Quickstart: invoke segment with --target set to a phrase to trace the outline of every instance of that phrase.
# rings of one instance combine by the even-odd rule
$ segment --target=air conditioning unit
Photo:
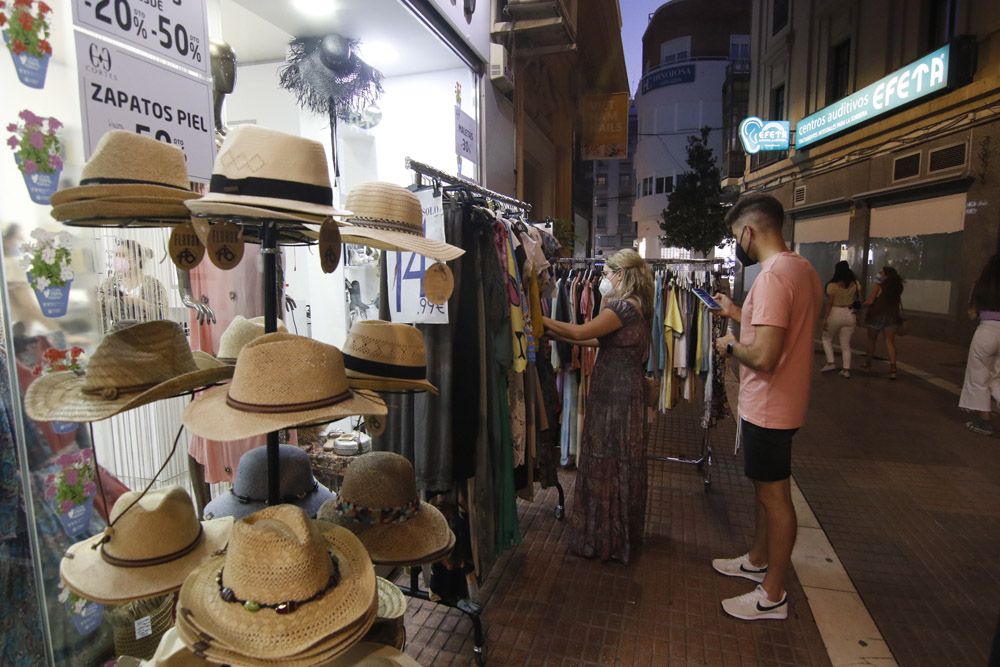
[[[490,55],[490,77],[493,84],[501,91],[505,93],[511,93],[514,89],[514,73],[508,50],[503,44],[491,44]]]

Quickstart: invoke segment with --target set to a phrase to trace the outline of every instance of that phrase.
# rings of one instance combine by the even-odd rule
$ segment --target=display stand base
[[[685,464],[696,465],[699,471],[702,473],[704,490],[709,492],[711,485],[711,467],[713,459],[711,442],[710,441],[710,429],[703,429],[703,434],[701,446],[701,452],[699,456],[694,458],[682,457],[648,455],[646,459],[654,461],[672,462]]]

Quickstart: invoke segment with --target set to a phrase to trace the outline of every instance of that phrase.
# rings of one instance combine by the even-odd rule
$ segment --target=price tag
[[[214,141],[212,135],[212,90],[209,82],[158,63],[116,46],[104,40],[76,32],[76,50],[83,121],[85,154],[88,160],[101,137],[110,129],[121,129],[152,137],[181,148],[186,154],[189,176],[193,180],[208,182],[211,176],[214,158]]]
[[[188,222],[174,227],[169,240],[169,251],[171,259],[177,268],[185,271],[189,271],[199,265],[204,256],[206,250],[196,233],[192,224]]]
[[[210,60],[208,52],[206,3],[202,0],[72,0],[72,12],[75,25],[88,28],[117,40],[132,44],[147,52],[185,67],[207,75],[210,70]]]
[[[456,106],[455,111],[456,145],[456,154],[478,164],[478,129],[474,120],[466,113],[462,111],[460,107]]]
[[[145,616],[135,621],[134,624],[135,639],[140,640],[151,635],[152,635],[152,624],[150,616]]]
[[[409,323],[448,323],[448,304],[434,304],[425,292],[424,276],[428,269],[435,264],[435,260],[412,252],[387,251],[386,256],[389,296],[390,319],[394,322]],[[444,241],[444,216],[441,196],[435,197],[431,188],[416,193],[421,202],[425,235],[429,239]]]

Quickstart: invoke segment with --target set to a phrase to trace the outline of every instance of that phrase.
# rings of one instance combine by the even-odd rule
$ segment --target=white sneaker
[[[825,373],[836,370],[836,365],[832,363],[828,363],[821,368],[821,373]]]
[[[719,573],[727,576],[740,577],[748,579],[757,583],[763,583],[767,570],[767,566],[759,567],[752,565],[747,553],[739,557],[730,559],[713,559],[712,564],[713,568]]]
[[[787,593],[783,594],[780,602],[774,603],[769,600],[766,591],[759,584],[754,591],[722,601],[722,606],[725,612],[731,616],[744,620],[783,620],[787,618],[788,608]]]
[[[850,379],[851,375],[850,370],[846,369],[844,369],[840,371],[840,376],[841,376],[847,379]]]

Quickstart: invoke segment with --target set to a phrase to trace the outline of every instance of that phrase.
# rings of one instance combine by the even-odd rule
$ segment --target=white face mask
[[[607,297],[614,293],[616,288],[615,287],[609,278],[605,276],[602,279],[599,285],[599,291],[603,297]]]

